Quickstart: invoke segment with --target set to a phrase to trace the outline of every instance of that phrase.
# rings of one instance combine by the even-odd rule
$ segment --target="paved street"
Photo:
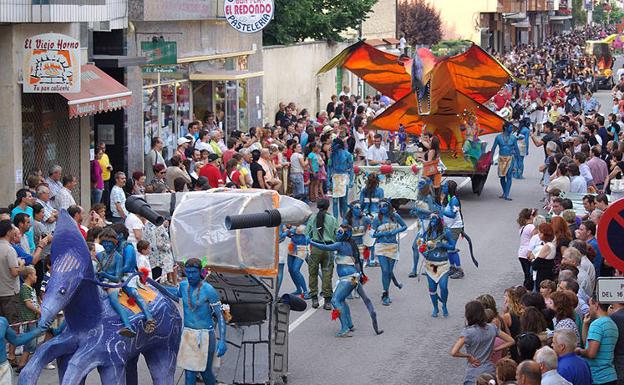
[[[508,202],[499,199],[500,186],[493,166],[481,197],[472,194],[469,183],[460,177],[456,181],[462,186],[459,193],[461,199],[466,231],[473,239],[476,256],[481,266],[477,269],[470,261],[466,241],[461,241],[462,263],[467,276],[460,280],[449,280],[449,318],[430,318],[431,307],[425,278],[417,279],[406,278],[412,266],[411,245],[414,239],[414,220],[408,217],[406,221],[410,229],[401,240],[401,259],[396,268],[396,276],[405,284],[401,292],[391,286],[393,304],[389,307],[381,306],[380,268],[367,269],[370,280],[365,289],[375,304],[383,334],[379,336],[374,335],[366,309],[360,299],[350,301],[352,315],[356,328],[352,338],[338,339],[333,337],[339,326],[338,321],[331,321],[329,311],[310,309],[303,313],[291,313],[291,323],[288,383],[298,385],[339,384],[399,384],[444,385],[461,383],[465,361],[451,357],[449,351],[464,324],[463,309],[465,303],[483,293],[491,293],[501,307],[504,288],[521,283],[521,272],[516,256],[518,238],[516,216],[522,207],[537,207],[542,196],[539,184],[537,167],[543,159],[543,150],[532,146],[525,164],[525,180],[515,180],[510,193],[514,201]],[[43,372],[39,385],[58,385],[56,370]],[[610,91],[600,91],[597,96],[602,105],[602,112],[609,111],[611,103]],[[141,359],[139,376],[141,385],[151,383],[145,364]],[[86,385],[99,384],[99,375],[93,371],[86,381]],[[295,290],[287,274],[283,286],[285,292]],[[184,383],[179,372],[176,383]],[[618,58],[615,68],[621,66],[622,59]],[[491,143],[493,136],[485,138]]]

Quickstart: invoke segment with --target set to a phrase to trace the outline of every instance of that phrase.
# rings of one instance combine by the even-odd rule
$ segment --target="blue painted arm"
[[[134,246],[129,244],[125,249],[124,247],[122,274],[129,273],[137,272],[136,253]]]
[[[26,344],[39,335],[43,334],[46,331],[43,328],[37,327],[29,332],[25,333],[17,334],[12,328],[8,326],[8,321],[3,316],[0,320],[0,330],[4,329],[4,334],[6,339],[9,343],[17,346]]]
[[[492,150],[492,156],[495,155],[495,152],[498,146],[498,139],[499,137],[497,136],[493,144],[492,148],[491,152]]]
[[[208,289],[208,296],[210,303],[211,308],[213,312],[217,319],[217,324],[219,331],[219,342],[217,346],[217,356],[220,357],[224,355],[227,351],[226,332],[226,324],[225,320],[223,316],[220,299],[215,289],[210,286]]]
[[[318,243],[311,240],[308,242],[313,246],[321,250],[328,251],[335,251],[339,250],[340,246],[340,243],[336,243],[328,244]]]
[[[58,335],[66,328],[66,324],[64,320],[63,320],[59,327],[50,329],[50,331],[54,337]]]
[[[451,229],[445,228],[445,234],[446,242],[439,242],[436,247],[442,248],[448,250],[454,250],[455,248],[456,242],[452,240],[452,234],[450,230]]]
[[[354,183],[355,174],[354,173],[353,160],[353,156],[349,154],[348,158],[347,156],[348,161],[349,179],[349,186],[352,187]]]
[[[446,217],[452,218],[456,218],[458,211],[455,211],[456,208],[459,207],[459,202],[457,198],[452,196],[449,207],[444,209],[443,214]]]
[[[18,258],[22,259],[25,261],[25,265],[29,265],[32,264],[33,257],[29,254],[19,245],[12,245],[14,249],[18,255]]]
[[[395,213],[394,214],[394,220],[401,225],[400,227],[389,232],[390,235],[396,235],[407,230],[407,226],[406,224],[399,214]]]

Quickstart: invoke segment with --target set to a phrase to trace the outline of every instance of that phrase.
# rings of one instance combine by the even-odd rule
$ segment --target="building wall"
[[[3,71],[0,71],[0,99],[3,103],[3,108],[0,109],[0,154],[2,154],[3,165],[0,169],[0,194],[0,206],[5,206],[14,200],[16,190],[22,187],[21,183],[16,183],[16,174],[21,173],[24,178],[29,170],[23,170],[22,155],[22,109],[21,105],[22,85],[18,82],[21,78],[23,54],[23,43],[26,37],[44,33],[59,33],[74,37],[80,40],[80,25],[76,23],[55,23],[53,24],[10,24],[0,26],[0,51],[3,55]],[[81,169],[89,166],[88,146],[81,149]],[[88,173],[86,179],[81,171],[80,180],[81,191],[86,192],[90,191],[90,183]],[[82,62],[87,63],[86,47],[83,47]]]
[[[317,111],[324,109],[332,94],[336,94],[336,73],[335,69],[324,74],[316,75],[319,69],[341,51],[349,45],[348,43],[309,42],[288,46],[275,46],[265,47],[263,55],[264,71],[264,98],[263,102],[264,112],[264,122],[274,123],[274,117],[280,101],[287,103],[293,101],[299,108],[307,108],[313,116]]]
[[[432,5],[441,12],[443,39],[465,39],[470,40],[476,43],[480,43],[481,37],[480,31],[477,27],[479,16],[481,12],[497,12],[497,0],[472,0],[468,1],[448,0],[428,0],[428,3]]]
[[[378,0],[376,4],[373,7],[370,17],[363,22],[362,27],[362,38],[389,38],[396,37],[396,10],[397,0]]]
[[[241,33],[230,27],[226,21],[220,20],[188,20],[184,21],[133,21],[127,37],[128,55],[133,56],[141,56],[140,47],[140,42],[150,40],[152,36],[162,36],[167,41],[177,41],[178,59],[184,58],[255,50],[257,52],[248,57],[249,72],[262,71],[263,67],[262,37],[261,33],[247,34]],[[140,67],[129,67],[127,74],[127,86],[133,93],[133,105],[127,109],[128,133],[128,170],[134,170],[143,169],[144,153],[142,97],[142,76]],[[258,111],[263,112],[261,103],[256,104],[256,96],[261,102],[263,98],[262,82],[261,78],[248,79],[248,113],[250,125],[259,125],[262,120],[262,114],[258,119]]]

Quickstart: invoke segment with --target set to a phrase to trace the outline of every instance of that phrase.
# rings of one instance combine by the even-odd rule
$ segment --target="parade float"
[[[129,197],[125,204],[128,211],[138,214],[157,225],[170,218],[170,230],[174,255],[179,262],[194,259],[202,260],[202,281],[210,284],[216,291],[227,322],[226,331],[227,352],[209,370],[219,367],[216,377],[219,383],[238,384],[284,384],[288,379],[288,337],[289,315],[291,310],[305,311],[305,301],[288,294],[278,298],[276,286],[278,269],[278,225],[283,224],[301,225],[309,216],[312,210],[302,202],[265,190],[215,190],[172,194],[149,194],[144,197]],[[66,211],[61,211],[51,250],[52,262],[51,275],[41,307],[39,327],[42,331],[49,328],[60,312],[64,314],[63,326],[54,331],[55,337],[39,346],[19,376],[19,385],[35,385],[46,365],[56,359],[60,384],[82,384],[91,371],[98,369],[103,385],[119,384],[134,385],[139,383],[137,363],[141,354],[147,362],[153,385],[170,385],[175,383],[176,361],[179,365],[179,348],[183,343],[183,321],[178,306],[177,288],[164,286],[147,277],[147,272],[136,272],[117,284],[103,283],[96,274],[87,245],[74,221]],[[132,337],[120,335],[121,319],[111,306],[103,289],[114,287],[122,288],[136,277],[142,279],[140,294],[147,303],[155,322],[154,330],[147,331],[145,318],[136,304],[121,294],[119,299],[137,333]]]
[[[463,53],[449,57],[437,58],[428,49],[420,48],[413,57],[395,55],[376,49],[362,40],[344,50],[318,71],[323,73],[337,67],[346,68],[381,93],[395,102],[379,115],[368,122],[367,129],[398,132],[401,125],[407,134],[419,136],[425,132],[431,133],[439,138],[441,147],[441,162],[439,169],[447,176],[471,177],[473,193],[480,194],[487,178],[493,156],[479,138],[484,135],[501,132],[505,120],[484,106],[512,76],[508,70],[481,48],[474,44]],[[413,186],[418,185],[417,174],[414,173]],[[374,167],[374,172],[383,173],[380,167]],[[420,168],[426,169],[428,165],[422,164]],[[393,166],[393,170],[402,170]],[[397,166],[405,166],[399,162]]]

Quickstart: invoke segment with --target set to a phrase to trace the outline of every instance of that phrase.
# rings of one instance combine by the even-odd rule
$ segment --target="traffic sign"
[[[605,260],[612,266],[622,272],[624,272],[624,199],[620,199],[609,206],[602,216],[597,228],[597,232],[596,236],[600,252]]]
[[[598,301],[600,303],[624,303],[624,278],[620,277],[602,277],[597,280],[596,292]]]

